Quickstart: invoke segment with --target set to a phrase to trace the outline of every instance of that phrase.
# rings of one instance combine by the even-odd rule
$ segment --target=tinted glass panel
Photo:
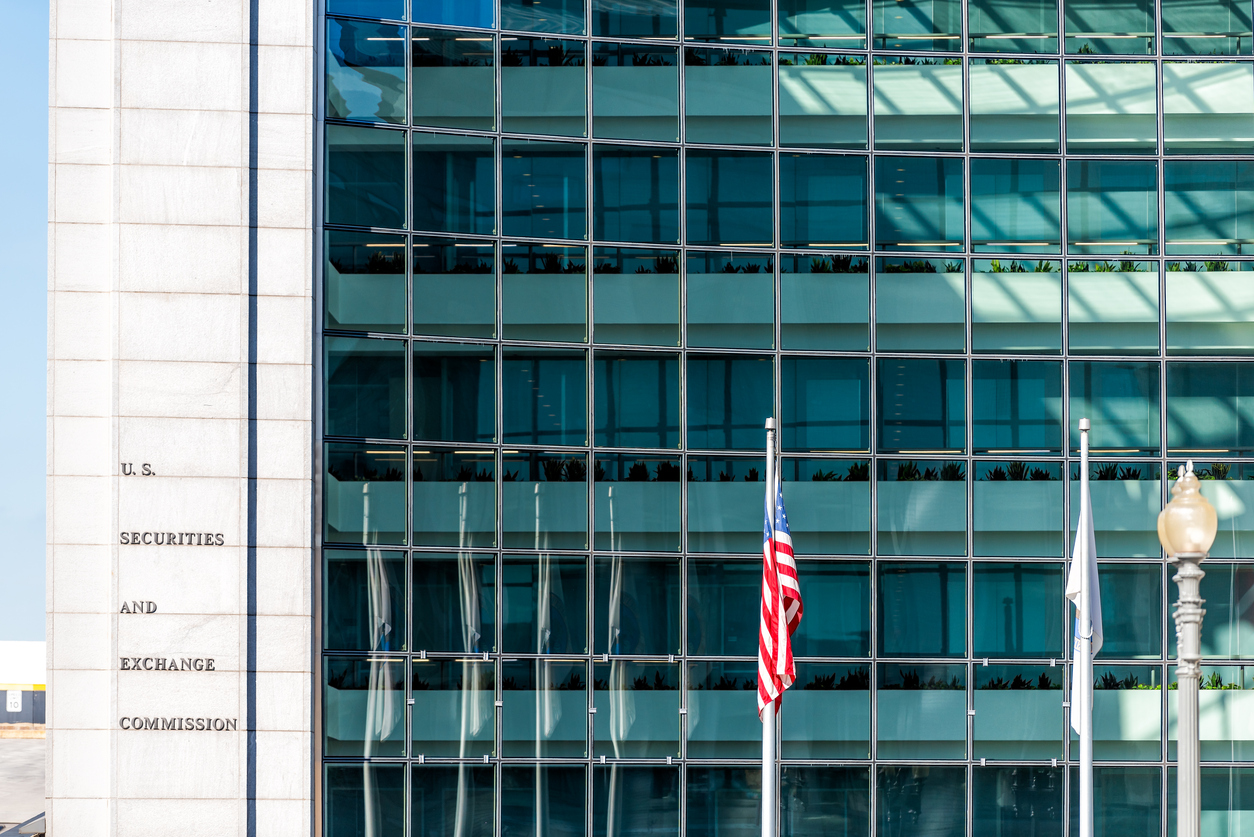
[[[325,370],[325,435],[333,435],[401,439],[405,438],[405,347],[402,341],[327,336],[324,340]]]
[[[403,765],[353,764],[349,765],[327,765],[326,770],[326,819],[325,826],[328,837],[359,837],[368,834],[404,833],[405,769]]]
[[[679,813],[681,792],[679,768],[647,766],[593,766],[592,837],[611,837],[622,834],[677,834],[679,829]]]
[[[550,32],[562,34],[581,34],[585,33],[584,4],[579,0],[501,0],[502,28],[530,31]]]
[[[414,237],[413,242],[413,315],[415,332],[430,335],[490,338],[496,337],[496,266],[495,247],[489,242],[465,239]]]
[[[489,138],[415,133],[413,137],[414,228],[422,230],[490,234],[496,233],[495,164],[495,140]]]
[[[582,247],[561,247],[550,245],[529,245],[503,244],[501,289],[502,331],[505,339],[542,340],[556,342],[582,342],[587,340],[587,284],[586,249]]]
[[[977,453],[1007,453],[1013,451],[1028,453],[1060,453],[1062,448],[1062,433],[1061,362],[1006,361],[973,361],[972,371],[973,425],[973,444]]]
[[[1056,53],[1058,49],[1058,0],[970,0],[968,26],[971,49],[986,52],[1032,53]]]
[[[770,245],[774,239],[772,217],[772,159],[769,153],[700,151],[692,150],[686,154],[687,192],[687,236],[690,244],[721,244]]]
[[[862,767],[811,767],[798,765],[782,767],[780,780],[781,820],[781,833],[790,837],[817,837],[836,834],[849,837],[869,834],[870,821],[869,798],[869,769]]]
[[[1157,166],[1151,162],[1119,161],[1070,161],[1067,166],[1068,192],[1068,238],[1071,253],[1114,254],[1157,254],[1158,221],[1157,200]]]
[[[680,653],[680,564],[677,558],[616,557],[596,557],[594,564],[594,622],[593,653],[621,655],[666,655]]]
[[[689,355],[688,360],[687,379],[688,391],[688,445],[693,448],[755,448],[764,442],[764,420],[772,415],[773,365],[771,358],[750,356],[715,356]]]
[[[373,120],[397,123],[405,122],[405,83],[404,28],[400,26],[329,18],[327,24],[326,84],[327,105],[326,116],[332,118]]]
[[[744,145],[770,145],[772,140],[772,86],[771,53],[740,49],[690,49],[685,49],[685,122],[686,136],[689,142],[726,143]]]
[[[328,649],[366,651],[394,651],[407,649],[406,629],[405,562],[404,552],[387,552],[379,550],[329,550],[324,553],[324,647]]]
[[[821,248],[825,247],[866,248],[868,239],[867,220],[867,170],[864,158],[828,155],[784,153],[779,158],[780,171],[781,245],[785,247]]]
[[[1062,657],[1065,637],[1062,602],[1063,580],[1062,565],[1055,563],[976,563],[974,569],[974,657]],[[1053,681],[1062,684],[1062,674],[1061,670],[1050,673]],[[1061,734],[1055,730],[1055,741]]]
[[[457,833],[457,824],[461,824],[465,837],[493,837],[495,817],[495,780],[493,767],[488,766],[416,766],[411,769],[411,833],[417,837],[441,837],[450,833]]]
[[[505,652],[550,654],[573,653],[578,654],[587,653],[588,570],[586,557],[559,557],[542,554],[538,556],[505,556],[503,568],[502,607],[503,619],[502,632]]]
[[[970,59],[969,73],[970,95],[970,150],[978,152],[1057,152],[1059,145],[1059,92],[1058,61],[1000,58],[996,59]],[[1002,44],[1007,41],[989,39],[988,43]]]
[[[679,356],[674,354],[611,353],[598,351],[594,363],[595,408],[596,419],[595,444],[620,447],[674,448],[679,446]]]
[[[962,10],[960,0],[872,0],[873,34],[872,47],[885,49],[958,51],[962,47]]]
[[[502,161],[503,194],[502,203],[504,231],[506,235],[582,239],[587,237],[585,169],[586,147],[578,144],[550,142],[507,140],[503,144]]]
[[[863,359],[786,357],[782,361],[782,387],[783,419],[781,444],[785,450],[869,450],[869,362]]]
[[[326,219],[328,223],[373,227],[401,228],[405,226],[405,132],[340,125],[326,125]]]
[[[780,53],[778,79],[779,109],[779,142],[781,146],[797,146],[863,149],[867,147],[867,74],[864,57],[823,53]]]
[[[901,657],[924,656],[964,656],[966,645],[966,570],[962,563],[887,563],[878,566],[878,608],[880,655]]]
[[[980,837],[1061,837],[1063,830],[1063,777],[1061,769],[1042,767],[976,767],[973,772],[973,835]]]
[[[492,554],[458,553],[432,553],[416,552],[413,556],[412,574],[414,647],[419,650],[478,654],[496,650],[496,562]]]
[[[411,16],[414,22],[488,28],[494,26],[493,3],[489,0],[411,0]]]
[[[882,358],[878,361],[877,400],[879,450],[884,451],[908,451],[931,452],[962,449],[965,445],[965,365],[961,360],[895,359]]]
[[[918,248],[933,250],[961,249],[964,234],[963,203],[963,160],[954,158],[876,157],[876,204],[877,244],[887,249]]]
[[[1052,161],[972,159],[971,163],[972,245],[977,252],[1009,252],[1060,253],[1060,179],[1058,162]]]
[[[460,31],[423,28],[414,28],[411,35],[412,51],[412,121],[418,125],[491,131],[496,125],[495,49],[496,37],[487,34],[477,35]]]
[[[593,48],[593,136],[600,138],[661,140],[674,142],[679,139],[678,52],[677,48],[632,44],[594,43]],[[639,18],[632,16],[631,20],[639,22]],[[609,16],[612,11],[600,13]]]
[[[781,45],[814,46],[840,48],[862,48],[865,43],[866,19],[866,6],[862,0],[781,0],[778,4],[778,28]]]
[[[443,448],[413,451],[413,542],[418,545],[473,547],[496,547],[496,520],[497,496],[495,478],[495,454],[491,451],[459,451]]]
[[[324,291],[325,328],[380,332],[403,332],[406,302],[405,271],[405,239],[401,237],[337,231],[327,231],[325,240]]]
[[[613,0],[592,0],[592,22],[593,36],[645,38],[650,37],[676,37],[678,14],[676,0],[661,0],[645,8],[625,6]]]
[[[491,346],[471,344],[414,343],[414,406],[415,438],[436,441],[494,442],[496,438],[495,423],[495,352]]]
[[[679,346],[680,290],[679,254],[674,251],[637,250],[614,248],[594,248],[593,293],[594,338],[598,343]]]
[[[593,153],[594,223],[594,237],[600,240],[673,244],[679,241],[679,152],[671,149],[596,145]]]
[[[586,351],[530,349],[505,351],[503,368],[504,438],[507,443],[587,445]]]
[[[512,38],[502,43],[502,125],[505,131],[563,136],[586,136],[586,47],[583,42],[570,40]],[[546,0],[546,3],[560,3],[564,0]]]
[[[930,59],[900,58],[875,58],[874,109],[875,148],[883,150],[923,151],[962,151],[963,76],[961,64],[937,63]],[[904,0],[894,0],[894,12],[910,12],[925,4]],[[934,0],[926,6],[937,7],[944,3]]]

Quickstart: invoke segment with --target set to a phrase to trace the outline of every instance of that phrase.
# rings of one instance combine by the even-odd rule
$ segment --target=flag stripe
[[[795,683],[795,669],[790,640],[802,618],[803,608],[796,565],[780,486],[777,481],[774,486],[767,486],[764,528],[763,571],[758,670],[758,699],[759,717],[763,715],[767,706],[774,705],[777,711],[783,692]]]

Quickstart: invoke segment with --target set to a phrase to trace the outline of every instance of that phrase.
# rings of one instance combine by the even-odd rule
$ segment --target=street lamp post
[[[1178,688],[1178,794],[1178,837],[1200,837],[1199,703],[1198,696],[1200,673],[1200,629],[1205,612],[1199,588],[1204,572],[1201,567],[1216,536],[1217,518],[1214,508],[1200,493],[1198,481],[1191,461],[1180,468],[1177,482],[1172,490],[1173,498],[1159,515],[1157,525],[1159,540],[1178,571],[1173,578],[1180,589],[1175,614],[1178,650],[1177,676]]]

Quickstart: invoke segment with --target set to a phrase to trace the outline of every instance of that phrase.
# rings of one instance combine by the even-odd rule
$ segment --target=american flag
[[[783,692],[794,683],[795,669],[791,647],[791,637],[801,620],[803,610],[797,572],[780,483],[776,482],[773,494],[769,486],[766,494],[765,511],[761,618],[758,666],[758,696],[759,718],[763,716],[766,707],[781,700]]]

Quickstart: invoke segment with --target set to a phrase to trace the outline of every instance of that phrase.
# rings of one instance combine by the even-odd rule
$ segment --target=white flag
[[[1066,596],[1077,608],[1075,619],[1075,648],[1072,659],[1078,658],[1081,652],[1081,639],[1091,637],[1091,655],[1095,656],[1103,645],[1103,632],[1095,541],[1091,503],[1088,488],[1088,473],[1082,475],[1081,499],[1076,537],[1071,566],[1066,585]],[[1092,683],[1082,684],[1079,678],[1073,676],[1071,694],[1071,726],[1077,733],[1081,733],[1081,718],[1075,709],[1081,705],[1079,688],[1084,687],[1092,689]],[[1081,614],[1086,608],[1089,616],[1089,624],[1081,625]]]

